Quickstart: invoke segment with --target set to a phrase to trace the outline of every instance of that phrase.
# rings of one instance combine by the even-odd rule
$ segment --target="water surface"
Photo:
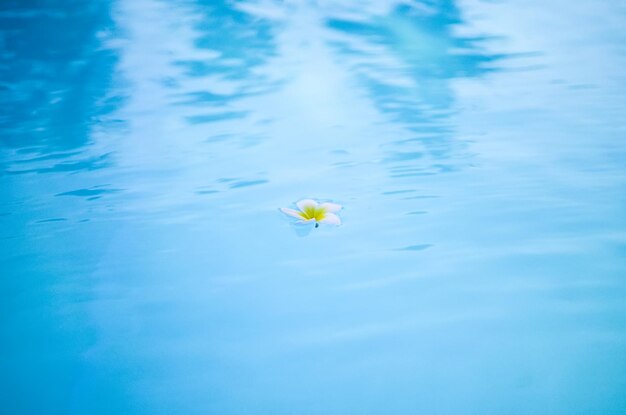
[[[0,7],[0,340],[0,412],[10,414],[325,414],[626,414],[626,74],[626,9],[618,0],[546,1],[297,1],[118,0],[50,2],[6,0]],[[344,204],[342,227],[319,227],[302,238],[277,210],[307,196]]]

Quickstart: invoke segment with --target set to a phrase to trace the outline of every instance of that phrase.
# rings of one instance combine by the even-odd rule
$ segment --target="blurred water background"
[[[340,1],[110,0],[2,0],[0,12],[0,413],[9,415],[298,414],[626,414],[626,4],[618,0],[344,0]],[[342,227],[322,227],[301,238],[277,209],[307,196],[344,204]]]

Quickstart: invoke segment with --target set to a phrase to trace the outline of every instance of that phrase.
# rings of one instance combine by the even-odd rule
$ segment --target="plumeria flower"
[[[321,223],[335,225],[341,225],[341,218],[335,213],[342,209],[342,206],[334,203],[326,202],[321,204],[314,200],[310,199],[304,199],[297,202],[296,204],[299,210],[296,210],[288,208],[279,208],[285,214],[299,219],[298,223],[304,224],[314,222],[316,228]]]

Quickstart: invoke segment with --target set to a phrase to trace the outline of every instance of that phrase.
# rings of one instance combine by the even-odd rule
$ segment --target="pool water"
[[[626,414],[626,9],[620,0],[456,0],[233,1],[211,0],[109,0],[91,1],[3,0],[0,13],[0,413],[9,415],[382,414]],[[303,232],[278,210],[306,197],[343,204],[341,227],[321,226]]]

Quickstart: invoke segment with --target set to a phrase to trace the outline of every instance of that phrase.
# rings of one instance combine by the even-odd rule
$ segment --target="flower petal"
[[[327,202],[320,204],[320,208],[324,209],[326,212],[335,213],[341,210],[342,208],[342,206],[338,204]]]
[[[302,219],[296,223],[301,224],[305,224],[310,223],[316,220],[313,218],[309,218],[311,219]]]
[[[314,208],[318,206],[318,204],[315,200],[309,199],[305,199],[298,201],[296,204],[298,208],[302,211],[304,211],[307,207],[311,208],[312,207]]]
[[[321,223],[335,225],[339,225],[341,224],[341,220],[339,216],[333,213],[326,213],[325,217],[322,220],[318,221]]]
[[[285,214],[299,219],[303,219],[303,217],[302,212],[300,212],[296,210],[288,208],[280,208],[280,211]]]

